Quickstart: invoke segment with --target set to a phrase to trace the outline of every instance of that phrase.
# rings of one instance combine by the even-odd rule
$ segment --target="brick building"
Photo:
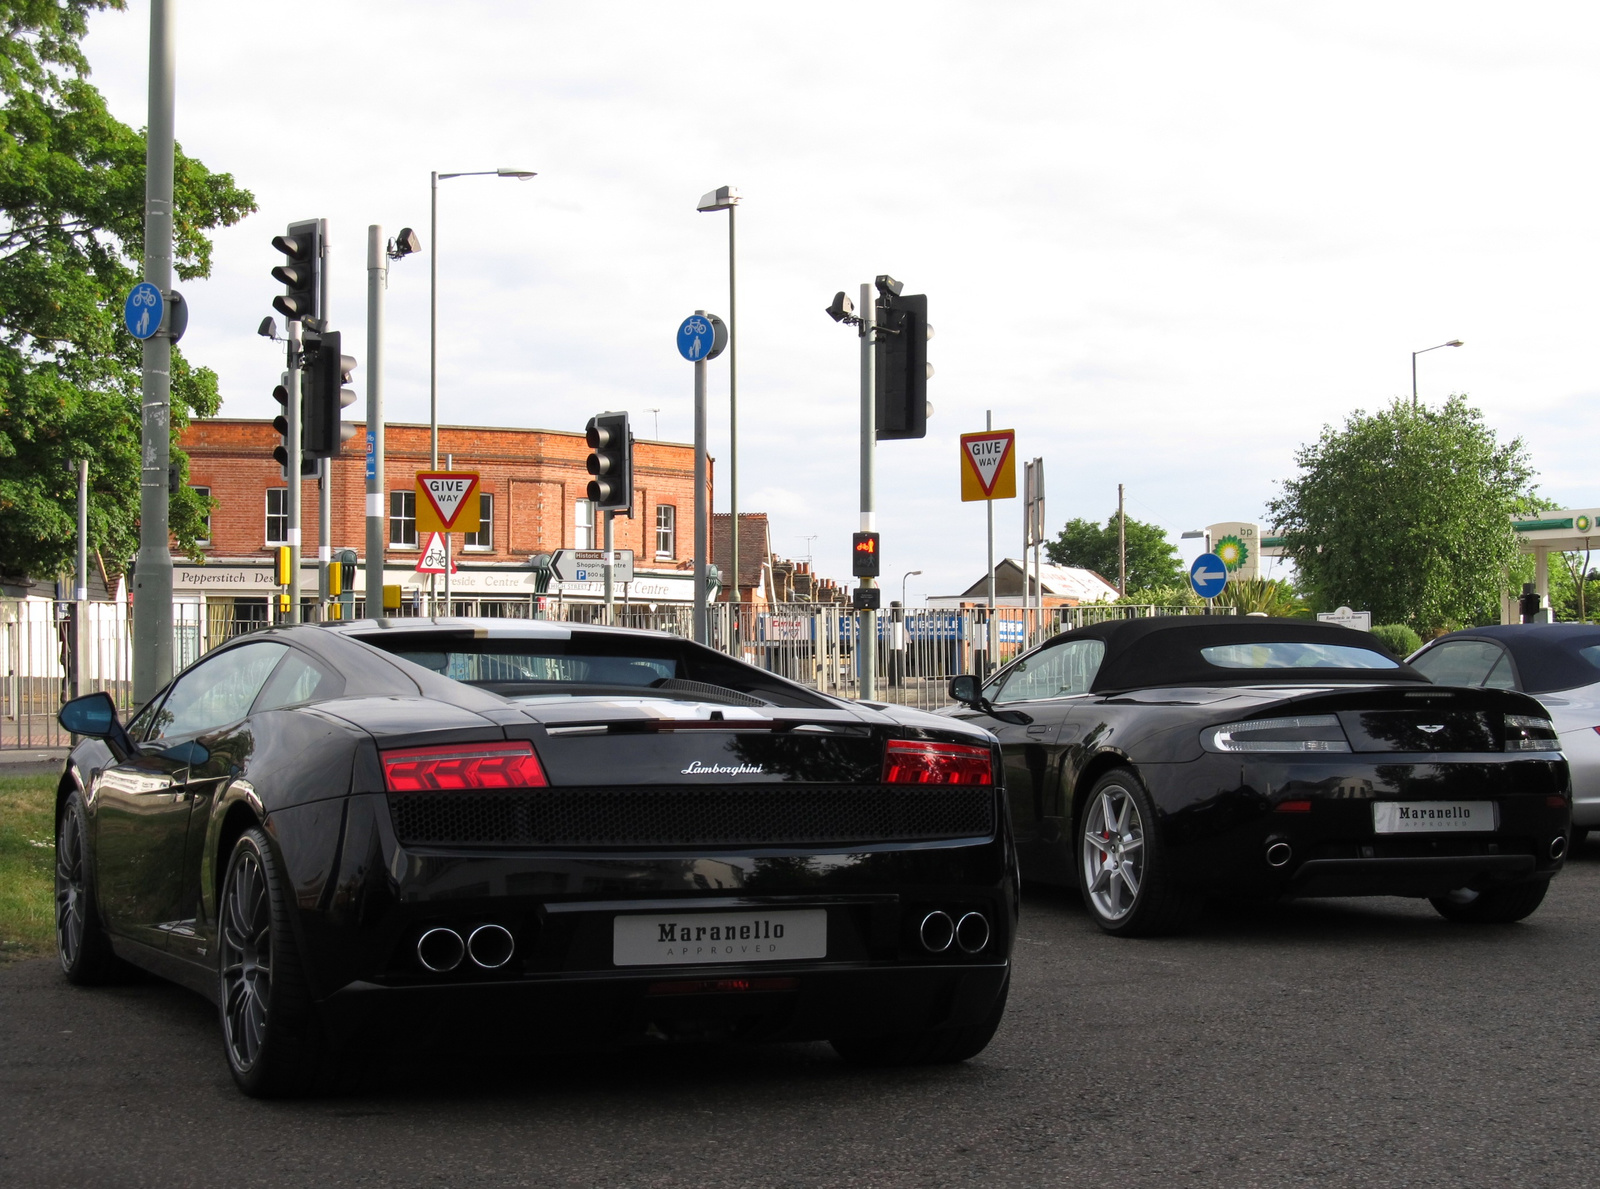
[[[453,539],[458,569],[451,581],[458,613],[476,613],[484,601],[531,598],[535,586],[529,557],[562,548],[599,548],[602,532],[600,517],[586,498],[588,448],[581,433],[504,428],[440,426],[440,462],[450,455],[454,469],[480,473],[482,529]],[[287,540],[287,486],[270,453],[280,440],[269,421],[215,418],[189,424],[181,441],[190,458],[190,484],[206,490],[214,501],[204,567],[176,563],[175,595],[211,603],[241,599],[252,607],[273,592],[271,562],[275,549]],[[636,579],[622,598],[683,603],[691,600],[693,541],[693,447],[686,444],[636,441],[634,457],[635,516],[615,520],[615,547],[634,550]],[[419,591],[429,580],[415,572],[419,549],[413,475],[429,468],[429,428],[425,425],[388,423],[385,435],[386,582]],[[333,462],[332,549],[353,549],[365,563],[365,425],[359,424],[345,455]],[[303,590],[315,591],[318,494],[316,480],[303,481],[301,501]],[[568,583],[563,596],[598,597],[600,583]],[[358,569],[358,591],[364,592],[364,576]]]

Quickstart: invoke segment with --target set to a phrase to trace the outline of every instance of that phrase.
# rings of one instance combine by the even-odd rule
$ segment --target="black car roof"
[[[1361,648],[1394,659],[1370,634],[1330,624],[1297,619],[1257,617],[1168,616],[1106,621],[1062,634],[1051,641],[1048,647],[1078,639],[1102,639],[1107,650],[1090,690],[1097,693],[1157,686],[1206,686],[1358,681],[1363,682],[1427,682],[1425,677],[1400,661],[1395,668],[1239,669],[1221,669],[1205,661],[1200,649],[1218,644],[1269,641],[1324,643]]]
[[[1424,652],[1453,639],[1486,639],[1498,642],[1510,650],[1523,691],[1532,694],[1555,692],[1600,682],[1600,669],[1577,654],[1579,648],[1600,644],[1600,625],[1576,623],[1492,625],[1449,633],[1430,642]]]

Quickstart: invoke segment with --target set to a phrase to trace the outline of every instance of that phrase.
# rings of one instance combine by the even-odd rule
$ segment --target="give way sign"
[[[416,528],[419,534],[429,532],[480,532],[480,521],[478,493],[480,476],[475,472],[416,472]]]
[[[964,502],[1016,498],[1014,430],[990,430],[961,435],[961,497]]]

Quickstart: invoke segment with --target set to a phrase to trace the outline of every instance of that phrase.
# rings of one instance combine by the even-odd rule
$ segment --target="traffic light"
[[[632,439],[627,412],[606,412],[590,418],[585,436],[591,451],[586,463],[588,472],[593,476],[587,487],[588,498],[601,511],[628,512],[632,505]]]
[[[326,331],[306,337],[306,365],[304,373],[305,417],[302,428],[304,454],[313,458],[339,457],[343,443],[355,435],[355,425],[341,421],[342,409],[356,401],[356,392],[344,387],[357,365],[356,358],[341,353],[341,333],[333,331]]]
[[[275,556],[275,585],[282,586],[289,585],[292,573],[291,562],[291,550],[288,545],[278,546]]]
[[[289,475],[287,446],[288,436],[288,425],[286,417],[288,396],[287,386],[288,373],[281,373],[280,382],[273,390],[273,398],[285,410],[273,419],[273,426],[282,440],[272,451],[272,455],[282,469],[283,478],[287,481]],[[302,478],[318,476],[318,465],[316,459],[308,457],[302,450],[300,466],[300,471]],[[304,436],[304,421],[302,417],[302,439]],[[305,403],[302,399],[302,410]]]
[[[858,577],[878,577],[880,573],[880,534],[874,531],[855,532],[852,537],[852,575]]]
[[[285,262],[273,268],[271,275],[285,286],[285,292],[272,300],[274,307],[291,321],[320,317],[322,266],[326,223],[319,219],[290,223],[287,234],[273,237],[272,246],[288,258]]]
[[[874,337],[876,436],[878,440],[925,438],[928,408],[926,383],[934,372],[927,360],[927,344],[934,333],[929,325],[926,295],[901,295],[901,283],[888,276],[877,277],[876,323],[879,328]]]

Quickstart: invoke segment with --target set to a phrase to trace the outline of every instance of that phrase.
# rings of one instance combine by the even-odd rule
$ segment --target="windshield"
[[[1201,655],[1208,664],[1227,669],[1398,669],[1396,660],[1377,652],[1349,645],[1286,641],[1260,641],[1218,645],[1200,648]]]
[[[649,687],[663,680],[677,677],[677,660],[636,656],[587,655],[523,648],[514,651],[490,653],[471,651],[395,650],[395,655],[450,678],[472,684],[490,686],[510,684],[543,683],[587,685],[616,685]]]

